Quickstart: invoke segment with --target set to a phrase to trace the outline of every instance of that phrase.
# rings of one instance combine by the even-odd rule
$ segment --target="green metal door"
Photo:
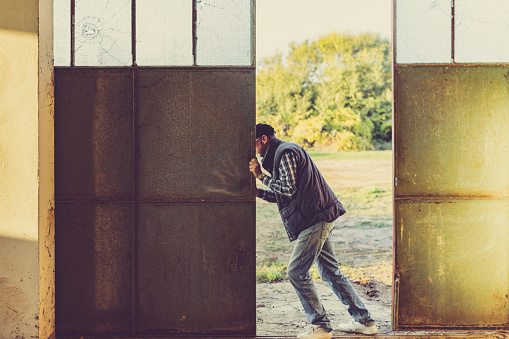
[[[491,26],[487,18],[497,21],[497,13],[509,10],[507,3],[488,1],[483,5],[467,0],[411,2],[396,0],[394,4],[395,21],[394,78],[394,230],[395,251],[393,323],[395,329],[441,328],[446,329],[509,329],[509,71],[506,36],[493,41],[489,38],[500,26]]]

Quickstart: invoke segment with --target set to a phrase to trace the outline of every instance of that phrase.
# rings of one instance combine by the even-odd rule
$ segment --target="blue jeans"
[[[334,227],[333,223],[329,223],[321,221],[300,233],[297,240],[288,265],[288,278],[295,289],[304,308],[308,322],[314,325],[319,325],[327,331],[333,330],[325,310],[318,296],[313,282],[309,272],[312,265],[315,262],[322,280],[327,282],[342,303],[348,306],[348,311],[354,320],[368,326],[374,323],[374,322],[365,306],[356,293],[347,277],[341,273],[336,259],[332,234],[331,232]]]

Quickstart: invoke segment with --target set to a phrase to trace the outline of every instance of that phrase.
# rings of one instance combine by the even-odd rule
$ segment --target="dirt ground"
[[[392,228],[386,227],[374,227],[358,228],[346,226],[346,224],[354,222],[356,218],[348,218],[339,219],[333,232],[334,240],[336,244],[336,255],[341,265],[348,265],[368,274],[371,279],[353,280],[353,286],[377,322],[379,334],[391,334],[390,326],[391,306],[391,287],[390,278],[392,274]],[[257,283],[257,335],[294,335],[300,333],[307,324],[301,304],[292,286],[288,281],[276,283]],[[315,284],[333,325],[344,322],[350,322],[351,318],[347,311],[346,306],[341,303],[326,283],[320,280],[315,280]],[[278,260],[288,260],[292,248],[284,250],[287,253],[278,253]],[[264,254],[258,253],[261,262]],[[259,228],[265,228],[261,224]],[[259,234],[264,231],[259,230]]]
[[[358,199],[354,196],[341,196],[341,192],[361,190],[367,187],[373,188],[382,187],[390,192],[391,172],[391,159],[388,153],[383,159],[320,159],[314,160],[327,181],[347,208],[348,213],[336,220],[333,232],[336,254],[339,264],[343,266],[342,271],[351,279],[354,287],[376,321],[380,334],[391,334],[391,291],[393,234],[391,208],[379,209],[372,203],[366,204],[362,201],[343,201]],[[300,302],[291,284],[287,280],[277,283],[257,283],[257,335],[297,335],[308,325]],[[294,244],[289,242],[285,232],[276,206],[257,199],[257,266],[269,262],[282,262],[287,263]],[[326,283],[317,279],[315,284],[333,325],[344,322],[352,322],[346,306],[341,303]],[[384,198],[386,204],[392,204],[387,193]],[[342,332],[333,332],[339,336]]]

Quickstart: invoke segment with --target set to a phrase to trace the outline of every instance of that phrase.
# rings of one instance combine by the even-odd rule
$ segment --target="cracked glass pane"
[[[136,0],[136,64],[144,66],[193,66],[192,8],[192,1],[188,0]]]
[[[132,49],[131,0],[76,0],[75,7],[75,66],[125,66],[132,65]]]
[[[505,0],[455,0],[455,61],[467,63],[472,62],[484,63],[509,62],[509,1]]]
[[[241,66],[252,65],[252,0],[196,0],[197,14],[197,52],[196,61],[197,65],[206,66]]]
[[[54,17],[53,15],[54,27],[54,66],[71,66],[71,23],[70,19],[71,9],[69,0],[54,0],[53,5],[53,9]]]
[[[396,63],[451,63],[451,22],[452,18],[451,11],[452,5],[450,0],[396,0]]]

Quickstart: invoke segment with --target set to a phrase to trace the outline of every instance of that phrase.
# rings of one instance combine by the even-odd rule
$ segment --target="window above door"
[[[505,0],[394,0],[395,34],[395,61],[399,64],[431,64],[476,63],[509,63],[509,2]]]
[[[95,67],[157,66],[209,67],[222,66],[254,66],[254,0],[107,0],[54,0],[54,65],[66,67],[82,66]]]

